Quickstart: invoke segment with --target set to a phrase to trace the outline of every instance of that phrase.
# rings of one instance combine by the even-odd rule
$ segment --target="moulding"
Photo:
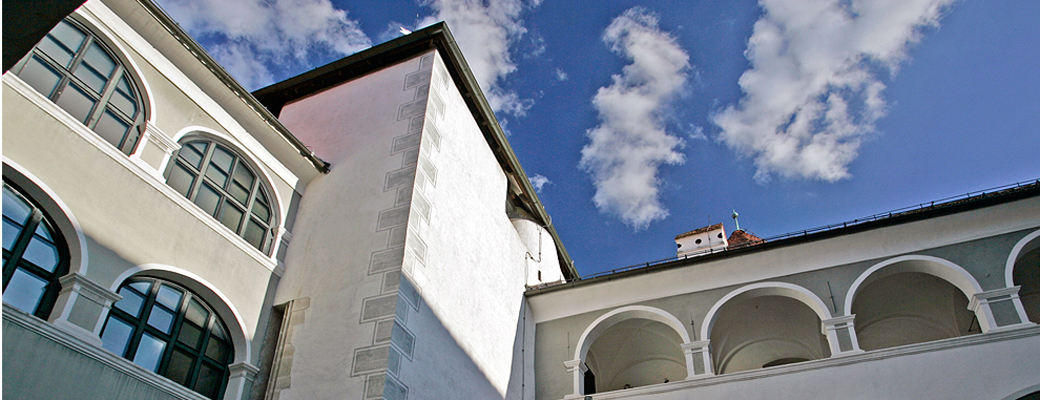
[[[146,125],[146,133],[148,136],[149,141],[155,144],[168,154],[171,154],[175,151],[180,149],[181,145],[172,139],[173,138],[149,121]],[[150,139],[156,139],[153,141]]]
[[[145,369],[125,359],[41,320],[11,307],[4,303],[2,313],[3,321],[15,324],[67,348],[77,353],[96,361],[125,375],[157,389],[173,397],[188,400],[207,400],[207,398],[168,379]]]
[[[66,293],[74,290],[81,295],[86,297],[95,302],[102,305],[106,302],[114,303],[122,299],[122,296],[117,293],[110,291],[109,289],[99,285],[83,275],[73,272],[58,279],[62,287],[61,293]],[[79,290],[75,290],[78,286]]]
[[[693,388],[733,382],[750,380],[787,375],[808,371],[911,355],[1024,338],[1040,335],[1040,325],[1032,325],[1003,330],[994,330],[988,333],[966,336],[854,354],[837,358],[833,357],[762,369],[743,371],[722,375],[699,375],[691,379],[594,394],[594,399],[628,399],[657,394],[677,392]],[[563,399],[570,399],[569,395]]]

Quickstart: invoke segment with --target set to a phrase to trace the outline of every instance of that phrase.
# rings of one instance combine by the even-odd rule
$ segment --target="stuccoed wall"
[[[678,318],[684,325],[692,340],[704,340],[702,329],[707,313],[720,299],[737,289],[756,282],[783,282],[803,287],[822,300],[833,316],[844,315],[846,295],[857,278],[871,267],[898,256],[915,255],[941,258],[962,267],[987,291],[1005,287],[1004,270],[1013,246],[1040,226],[1040,200],[1031,198],[973,211],[754,253],[722,258],[648,274],[639,274],[562,290],[533,295],[529,298],[537,320],[536,363],[539,399],[560,399],[573,392],[572,374],[564,368],[564,362],[573,359],[578,340],[595,319],[616,308],[628,305],[644,305],[658,308]],[[1020,338],[990,345],[993,350],[984,350],[981,345],[956,350],[960,355],[951,357],[951,350],[897,357],[884,366],[919,373],[891,385],[908,391],[917,382],[950,378],[929,367],[961,357],[969,357],[978,369],[1011,373],[999,379],[1011,382],[1005,386],[993,386],[984,397],[997,398],[996,391],[1007,390],[1009,394],[1025,387],[1023,371],[1031,370],[1037,360],[1022,356],[1003,359],[987,351],[1006,351],[1017,346],[1027,354],[1039,331],[1034,330]],[[788,387],[844,373],[825,368],[801,373],[812,378],[797,379],[787,375],[764,378],[756,383],[715,385],[706,382],[703,388],[662,397],[716,395],[720,393],[760,393],[764,396],[787,392]],[[837,393],[848,393],[865,398],[879,392],[873,380],[899,378],[899,374],[890,375],[885,371],[836,385],[815,383],[823,395],[813,397],[848,397]],[[981,384],[983,378],[972,380],[960,376],[961,381],[951,378],[950,386],[954,388]],[[730,382],[732,377],[760,374],[767,370],[753,370],[746,373],[723,375],[719,382]],[[974,387],[955,398],[978,398],[979,391]],[[841,368],[874,371],[874,367],[868,364]],[[792,392],[805,396],[807,392],[799,390]]]
[[[277,293],[276,304],[293,301],[297,315],[283,349],[276,393],[282,399],[346,398],[355,399],[382,397],[395,313],[399,305],[398,289],[418,155],[432,55],[418,56],[286,105],[281,111],[280,120],[321,157],[333,165],[331,172],[311,182],[303,196],[286,260],[286,271]],[[306,310],[295,307],[298,299],[306,302]]]
[[[414,350],[400,362],[399,378],[408,388],[408,399],[472,398],[479,399],[522,398],[523,370],[521,366],[522,341],[533,336],[533,326],[525,326],[522,307],[525,278],[525,248],[505,211],[507,181],[504,173],[439,56],[434,64],[430,92],[409,222],[404,268],[417,293],[417,305],[397,314],[409,334],[414,337]],[[527,384],[532,385],[533,377],[527,376]],[[544,257],[556,259],[554,253]]]

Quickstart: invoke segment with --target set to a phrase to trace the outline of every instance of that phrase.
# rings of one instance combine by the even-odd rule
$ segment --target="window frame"
[[[63,233],[59,230],[55,221],[43,207],[26,193],[23,189],[5,177],[3,181],[4,187],[9,189],[23,201],[32,208],[10,250],[3,248],[3,291],[6,292],[15,272],[20,269],[47,282],[34,310],[26,312],[44,320],[48,320],[62,288],[60,279],[69,273],[70,263],[70,252]],[[34,238],[36,230],[42,223],[50,230],[51,240],[56,249],[58,259],[53,272],[47,270],[24,258],[24,252]]]
[[[119,287],[118,292],[122,294],[127,288],[144,297],[135,316],[124,310],[115,304],[110,308],[100,335],[104,343],[106,333],[115,318],[132,329],[127,340],[123,344],[122,354],[104,347],[119,356],[144,368],[148,368],[135,362],[135,358],[145,335],[151,336],[165,343],[153,372],[190,390],[212,399],[221,399],[226,391],[230,378],[230,366],[235,360],[235,346],[231,332],[221,316],[205,299],[182,285],[166,279],[148,276],[136,276],[125,280]],[[208,312],[205,325],[196,340],[197,348],[193,348],[188,344],[181,340],[181,333],[187,324],[196,325],[187,318],[188,309],[193,300]],[[193,357],[186,375],[187,382],[179,382],[168,376],[174,353],[179,351]],[[212,388],[209,394],[198,391],[196,387],[202,374],[203,367],[214,369],[221,373],[219,385]],[[150,324],[152,314],[157,308],[174,314],[168,333]],[[158,299],[160,290],[163,286],[175,289],[181,293],[176,310],[171,310]],[[208,354],[210,341],[221,340],[214,331],[223,331],[224,360],[216,360]],[[148,293],[141,293],[131,284],[148,282]]]
[[[26,83],[75,119],[126,155],[133,154],[140,143],[145,131],[149,105],[140,80],[136,71],[121,52],[115,51],[109,39],[85,23],[75,18],[74,14],[63,19],[45,35],[43,39],[33,47],[31,51],[11,68],[12,72],[20,78],[30,60],[37,59],[60,77],[49,93],[41,93],[33,84]],[[70,49],[73,53],[67,67],[61,64],[40,48],[40,43],[47,41],[52,32],[65,22],[85,35],[78,49]],[[84,60],[95,43],[116,64],[104,83],[100,94],[75,73],[85,66]],[[94,102],[84,120],[57,103],[68,90],[77,91]],[[106,112],[114,115],[117,120],[129,126],[117,144],[96,129]],[[136,111],[134,115],[128,115],[111,101],[124,78],[131,92],[130,96],[136,103]],[[62,47],[68,49],[62,42]]]
[[[256,163],[236,146],[225,140],[209,135],[191,134],[185,136],[178,141],[181,147],[170,157],[163,174],[166,184],[185,197],[211,217],[265,255],[271,255],[274,249],[277,230],[280,222],[280,217],[277,200],[268,180]],[[226,171],[227,177],[223,185],[218,184],[207,174],[217,147],[221,148],[232,156],[232,170]],[[254,178],[246,204],[242,204],[227,188],[235,184],[234,173],[242,164]],[[197,196],[203,185],[216,189],[219,196],[215,210],[211,212],[196,203]],[[227,201],[234,201],[234,207],[244,211],[237,228],[230,228],[220,219]],[[192,175],[187,194],[170,184],[170,178],[174,170],[179,167],[184,167]],[[207,142],[197,167],[181,157],[182,152],[187,151],[190,143]],[[259,221],[264,234],[259,247],[252,243],[245,235],[249,222],[254,220]],[[261,195],[265,198],[269,215],[267,221],[261,221],[252,209]]]

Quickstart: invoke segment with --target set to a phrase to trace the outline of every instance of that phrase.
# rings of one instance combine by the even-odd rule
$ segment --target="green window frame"
[[[132,154],[143,131],[145,103],[133,78],[124,64],[99,37],[70,17],[58,23],[30,53],[11,69],[17,76],[125,154]]]
[[[3,301],[16,308],[46,320],[50,314],[61,289],[60,278],[69,272],[69,254],[64,238],[41,207],[16,187],[4,180],[3,190]]]
[[[234,358],[234,349],[225,324],[215,311],[200,297],[179,285],[162,279],[146,277],[130,278],[120,286],[118,292],[123,298],[111,308],[101,334],[102,344],[104,348],[141,366],[211,399],[220,399],[226,389],[229,373],[229,365]]]
[[[247,159],[227,146],[208,139],[194,138],[183,143],[174,161],[170,162],[165,174],[167,184],[176,190],[244,239],[254,247],[266,254],[270,253],[274,235],[275,214],[262,176],[248,163]]]

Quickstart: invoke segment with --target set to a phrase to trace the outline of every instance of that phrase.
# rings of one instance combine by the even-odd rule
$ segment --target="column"
[[[701,340],[682,344],[682,348],[685,355],[688,372],[687,380],[692,379],[698,376],[709,376],[713,375],[712,366],[709,349],[709,340]]]
[[[968,306],[978,317],[983,333],[1006,330],[1035,325],[1029,320],[1018,294],[1020,286],[998,289],[974,294]]]
[[[564,365],[571,374],[572,372],[573,380],[574,393],[564,397],[565,400],[578,399],[582,399],[584,395],[584,374],[588,369],[584,362],[579,359],[566,361],[565,360]]]
[[[850,315],[828,319],[822,321],[822,329],[828,340],[831,357],[851,355],[864,352],[859,348],[854,326],[854,321],[855,315]]]

